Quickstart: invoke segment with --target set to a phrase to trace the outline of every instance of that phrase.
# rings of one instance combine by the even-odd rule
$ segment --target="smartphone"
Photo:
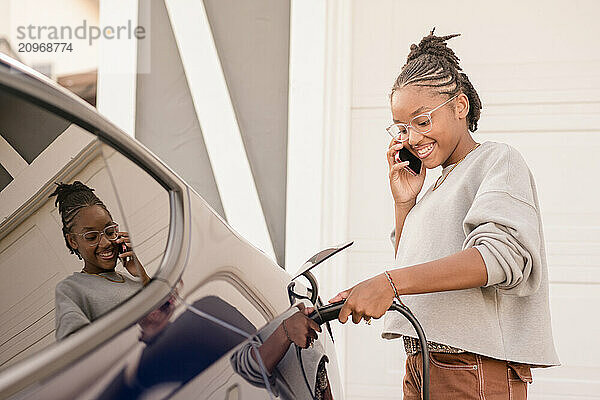
[[[117,246],[118,248],[118,253],[121,254],[127,252],[127,247],[124,242],[122,243],[121,243]],[[122,260],[124,264],[129,261],[129,257],[124,257],[126,258]]]
[[[417,157],[410,152],[407,148],[404,147],[396,153],[395,158],[396,162],[409,161],[408,169],[415,175],[417,175],[420,173],[422,165],[422,161]]]

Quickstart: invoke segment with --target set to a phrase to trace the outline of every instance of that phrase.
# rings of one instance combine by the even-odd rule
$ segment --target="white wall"
[[[600,193],[594,182],[600,166],[597,156],[600,146],[600,64],[598,60],[600,29],[595,20],[600,11],[599,3],[589,0],[568,4],[560,0],[542,3],[531,1],[480,2],[474,1],[412,3],[390,0],[373,1],[353,0],[346,22],[351,24],[351,88],[351,108],[346,114],[352,121],[347,137],[350,148],[348,163],[336,165],[349,179],[347,220],[339,221],[341,225],[348,224],[347,237],[357,243],[349,250],[346,281],[323,282],[325,286],[344,288],[383,270],[393,262],[393,251],[388,236],[393,226],[393,206],[388,186],[385,152],[389,140],[384,129],[391,120],[387,102],[391,86],[405,60],[410,44],[417,42],[435,26],[438,35],[460,32],[462,36],[451,40],[449,44],[461,59],[461,64],[478,91],[484,105],[476,141],[503,141],[515,146],[524,156],[535,176],[541,205],[548,252],[551,306],[555,342],[563,367],[533,371],[534,381],[529,390],[529,399],[551,399],[600,398],[600,351],[595,344],[600,333],[600,322],[594,317],[600,305],[600,214],[595,205]],[[378,321],[371,326],[349,326],[344,329],[345,342],[338,348],[344,361],[346,399],[400,399],[405,356],[400,341],[383,341],[380,337],[382,322]],[[337,126],[339,119],[324,125],[324,133]],[[336,148],[330,148],[323,158],[337,157]],[[439,170],[427,175],[429,183],[439,176]],[[325,105],[339,103],[339,97],[329,98]],[[334,204],[325,202],[325,208],[334,209]]]
[[[0,3],[0,37],[8,37],[10,33],[10,8],[11,0],[2,0]]]
[[[70,26],[74,28],[82,24],[83,19],[87,20],[87,25],[98,25],[98,0],[54,0],[50,2],[42,0],[1,0],[0,5],[0,10],[9,9],[9,15],[0,16],[0,35],[8,33],[8,38],[14,51],[18,51],[18,42],[41,43],[37,40],[17,39],[17,27],[30,25],[51,26]],[[98,61],[97,52],[98,45],[97,41],[91,45],[85,40],[74,38],[68,42],[72,42],[73,52],[29,52],[17,53],[24,63],[30,66],[49,62],[53,64],[53,75],[57,76],[67,74],[85,72],[96,69]]]
[[[100,0],[54,0],[50,3],[43,0],[0,0],[0,36],[6,36],[13,50],[25,64],[35,68],[44,64],[51,64],[51,74],[53,78],[64,75],[98,70],[97,109],[128,134],[133,135],[135,126],[135,89],[137,62],[137,40],[126,38],[126,31],[121,31],[121,40],[114,37],[109,40],[101,38],[90,41],[88,32],[85,39],[79,39],[75,37],[52,40],[48,39],[49,30],[41,31],[45,40],[39,40],[37,27],[57,27],[59,33],[61,26],[70,27],[73,32],[85,22],[87,27],[93,26],[102,28],[109,27],[117,28],[131,23],[134,29],[138,24],[137,1]],[[33,51],[18,52],[20,44],[38,44],[46,42],[71,44],[72,51],[65,50],[61,45],[58,51],[49,52]],[[148,21],[144,20],[141,26],[145,29],[143,43],[150,41]],[[25,38],[19,38],[19,27],[24,27]],[[33,37],[31,39],[28,29],[29,24],[34,26]]]

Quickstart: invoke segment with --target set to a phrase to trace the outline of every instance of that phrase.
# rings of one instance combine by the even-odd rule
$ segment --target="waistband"
[[[429,352],[457,353],[466,353],[467,351],[454,347],[447,345],[434,342],[427,341],[427,347]],[[403,335],[404,346],[407,355],[415,354],[421,350],[421,343],[419,339]]]

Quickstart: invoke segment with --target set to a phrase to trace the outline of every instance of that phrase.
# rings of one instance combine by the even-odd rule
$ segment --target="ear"
[[[456,115],[458,119],[466,119],[467,116],[469,112],[470,106],[468,98],[464,93],[460,93],[456,100],[456,107],[455,109]]]
[[[68,242],[72,249],[77,250],[78,248],[78,243],[74,238],[72,234],[68,233],[66,234],[66,238]]]

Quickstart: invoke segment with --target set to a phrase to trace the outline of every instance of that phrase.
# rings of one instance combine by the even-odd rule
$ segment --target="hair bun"
[[[85,191],[91,192],[95,191],[79,181],[75,181],[71,184],[66,184],[62,182],[59,183],[55,182],[57,186],[55,190],[49,197],[56,196],[55,205],[61,203],[68,197],[74,193]]]
[[[436,57],[444,58],[458,69],[461,69],[458,64],[460,60],[456,55],[453,50],[447,47],[446,41],[455,37],[460,36],[460,34],[454,34],[443,36],[435,36],[434,34],[435,26],[428,36],[423,37],[418,45],[413,44],[410,46],[410,50],[406,63],[423,55],[427,54]]]

